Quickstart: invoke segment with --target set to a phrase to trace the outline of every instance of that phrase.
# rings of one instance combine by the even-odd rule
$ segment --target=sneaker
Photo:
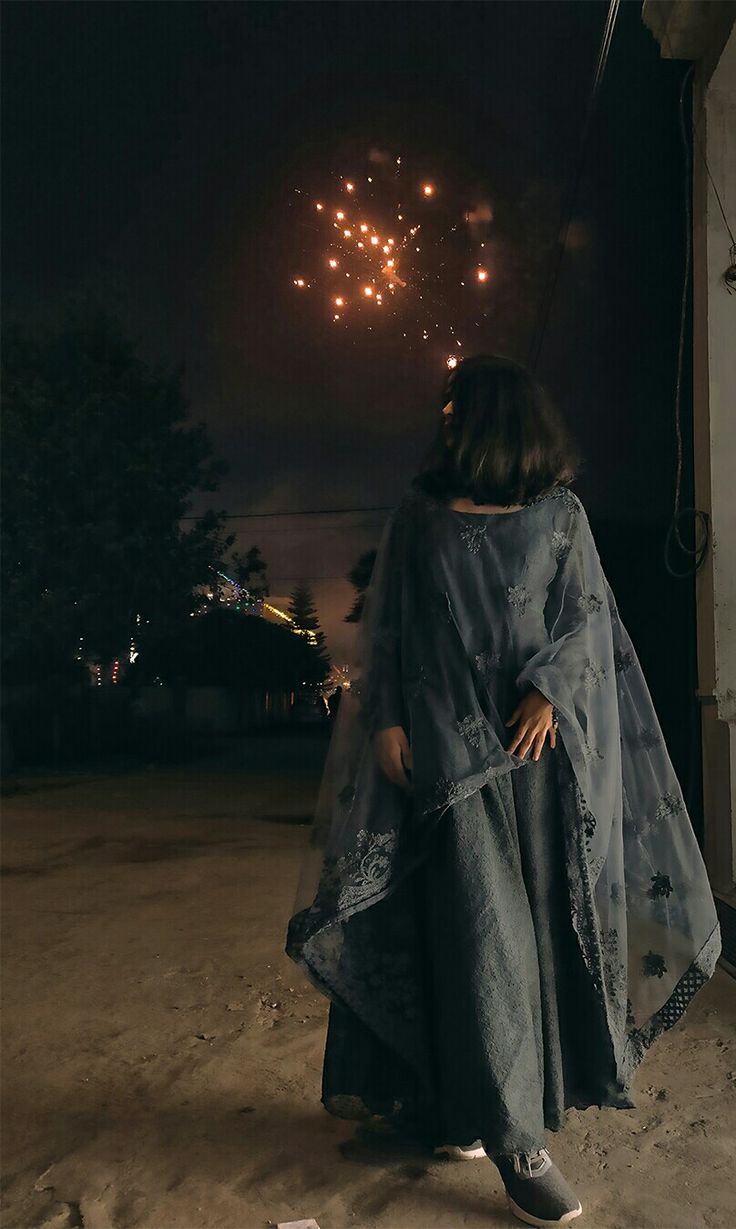
[[[436,1146],[433,1154],[439,1156],[444,1155],[450,1160],[461,1161],[469,1161],[485,1157],[487,1155],[480,1139],[466,1145],[452,1144],[448,1143]]]
[[[552,1161],[546,1149],[541,1148],[533,1153],[520,1153],[494,1158],[494,1162],[501,1173],[510,1209],[516,1217],[527,1224],[540,1227],[566,1225],[582,1213],[581,1205],[574,1192]]]

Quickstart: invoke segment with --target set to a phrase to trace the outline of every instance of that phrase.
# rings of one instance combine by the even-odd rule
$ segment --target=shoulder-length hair
[[[443,388],[442,405],[452,402],[452,413],[443,415],[436,434],[411,484],[443,500],[464,497],[478,504],[524,504],[558,485],[573,481],[580,464],[578,451],[546,393],[525,367],[505,357],[481,355],[466,359],[451,372]]]

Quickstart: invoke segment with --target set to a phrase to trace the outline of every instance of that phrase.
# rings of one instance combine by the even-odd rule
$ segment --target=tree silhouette
[[[312,643],[317,655],[328,668],[330,659],[326,647],[326,638],[320,626],[311,590],[307,583],[302,582],[292,590],[288,610],[293,620],[293,627],[301,634],[312,633],[308,638]]]
[[[360,556],[347,575],[347,578],[357,591],[351,609],[343,621],[351,623],[359,622],[362,616],[366,593],[372,574],[375,563],[377,552],[375,547]]]
[[[234,578],[239,587],[247,590],[252,598],[257,599],[268,596],[269,588],[266,582],[266,564],[261,555],[260,548],[254,544],[245,554],[238,552],[233,552],[230,568]]]
[[[211,511],[181,526],[196,492],[216,490],[224,466],[214,462],[205,426],[186,425],[188,406],[181,387],[181,373],[156,371],[139,357],[135,346],[116,322],[101,314],[89,319],[73,320],[31,337],[15,326],[7,331],[3,348],[4,445],[3,456],[3,578],[5,617],[3,648],[7,680],[40,678],[73,670],[79,656],[122,657],[143,628],[180,619],[196,607],[195,586],[206,583],[234,539],[224,533],[224,513]]]

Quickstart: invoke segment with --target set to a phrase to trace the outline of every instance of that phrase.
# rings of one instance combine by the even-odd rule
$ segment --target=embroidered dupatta
[[[316,987],[335,1002],[357,1010],[369,1027],[421,1067],[411,1012],[389,1014],[382,992],[399,1001],[412,973],[399,958],[376,979],[351,945],[349,921],[389,895],[426,854],[433,832],[449,807],[460,804],[496,774],[514,771],[526,761],[504,749],[510,740],[505,721],[526,689],[534,685],[554,706],[573,774],[568,784],[567,813],[574,816],[564,835],[571,915],[587,970],[604,1009],[619,1088],[625,1105],[635,1069],[652,1041],[679,1018],[692,997],[712,974],[720,951],[720,932],[706,871],[644,677],[600,562],[584,507],[569,487],[558,487],[512,514],[463,514],[412,487],[384,526],[359,631],[359,675],[343,695],[335,722],[287,935],[286,950]],[[390,783],[376,764],[371,741],[374,731],[402,724],[411,742],[413,767],[410,792]]]

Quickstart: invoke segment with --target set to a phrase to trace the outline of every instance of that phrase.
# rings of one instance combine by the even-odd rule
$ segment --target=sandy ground
[[[283,953],[284,936],[318,779],[315,759],[271,746],[270,759],[257,747],[228,764],[30,781],[4,805],[4,1062],[3,1229],[128,1229],[252,1229],[312,1216],[323,1229],[457,1229],[518,1225],[505,1210],[497,1171],[487,1160],[454,1165],[329,1117],[318,1101],[327,1005]],[[736,1225],[735,988],[733,981],[720,969],[678,1025],[655,1045],[639,1071],[637,1110],[571,1112],[565,1130],[547,1138],[555,1158],[579,1191],[585,1215],[576,1223],[602,1229],[732,1229]]]

